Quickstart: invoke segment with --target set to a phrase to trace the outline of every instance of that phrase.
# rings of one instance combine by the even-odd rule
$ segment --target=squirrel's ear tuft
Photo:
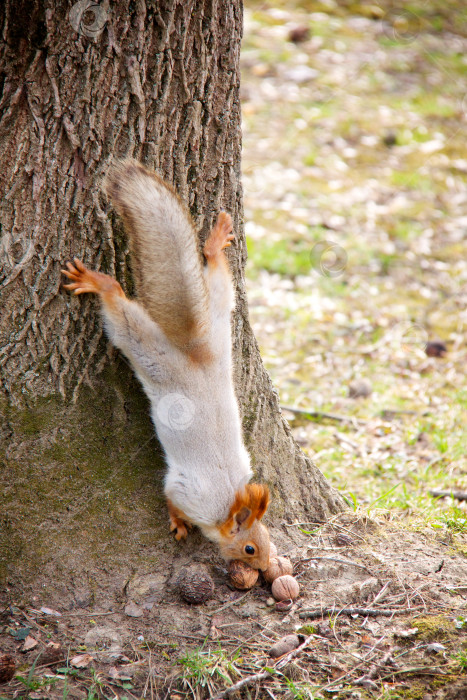
[[[230,512],[230,514],[235,516],[235,519],[239,522],[237,516],[243,514],[248,511],[247,517],[242,520],[242,524],[246,529],[250,528],[255,520],[260,520],[264,515],[268,507],[270,501],[269,488],[263,484],[247,484],[242,490],[237,492],[235,500]]]
[[[245,489],[248,499],[248,507],[252,510],[253,519],[260,520],[264,515],[270,503],[270,495],[268,487],[263,484],[247,484]]]
[[[249,529],[255,520],[260,520],[267,510],[270,500],[270,496],[268,487],[262,484],[247,484],[244,488],[236,492],[234,501],[229,512],[229,516],[220,528],[222,533],[226,536],[231,536],[239,532],[240,529]]]

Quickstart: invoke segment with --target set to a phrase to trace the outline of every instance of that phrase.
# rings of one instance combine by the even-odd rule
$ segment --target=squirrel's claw
[[[214,258],[220,254],[222,250],[230,246],[235,237],[232,233],[233,226],[231,217],[228,213],[221,211],[218,216],[217,220],[204,246],[204,254],[207,259]]]
[[[181,519],[175,516],[171,515],[170,518],[170,531],[175,533],[175,539],[178,541],[187,537],[188,533],[188,528],[192,527]]]
[[[73,263],[69,262],[66,262],[67,269],[62,269],[61,272],[69,279],[73,281],[67,284],[63,284],[64,288],[70,291],[74,291],[74,294],[77,295],[89,292],[95,292],[95,285],[89,284],[90,280],[88,278],[89,272],[84,265],[78,258],[74,258]]]
[[[79,282],[86,273],[88,272],[86,268],[83,263],[76,258],[74,258],[74,264],[70,262],[66,262],[67,269],[62,269],[61,272],[67,277],[74,282]],[[68,284],[69,285],[62,285],[67,289],[76,289],[78,285],[73,286]]]
[[[67,269],[61,272],[72,282],[63,285],[66,290],[74,291],[75,295],[86,293],[94,293],[106,296],[107,302],[111,303],[115,298],[124,296],[123,290],[117,281],[113,278],[106,274],[89,270],[84,265],[79,259],[75,258],[73,263],[67,262],[66,265]]]

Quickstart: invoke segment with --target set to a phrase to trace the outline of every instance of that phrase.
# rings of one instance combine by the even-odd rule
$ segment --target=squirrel
[[[104,189],[123,220],[128,235],[137,296],[136,300],[128,299],[120,285],[112,276],[90,270],[77,258],[62,271],[71,282],[63,286],[75,294],[92,293],[99,295],[105,328],[112,342],[129,360],[151,403],[151,416],[167,462],[164,490],[169,513],[170,529],[178,540],[187,536],[187,528],[197,525],[206,537],[217,544],[225,560],[241,560],[256,569],[265,570],[269,564],[269,533],[261,522],[270,502],[268,486],[249,482],[252,475],[249,456],[243,442],[239,410],[233,386],[230,318],[234,303],[234,291],[230,272],[224,251],[234,239],[231,216],[222,210],[204,245],[204,264],[199,252],[197,235],[190,213],[171,186],[137,161],[128,158],[113,165],[104,182]]]

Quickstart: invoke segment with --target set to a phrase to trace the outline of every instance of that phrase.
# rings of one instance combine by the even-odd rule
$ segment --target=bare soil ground
[[[123,586],[119,599],[105,600],[96,592],[93,603],[84,599],[53,610],[38,592],[36,608],[12,603],[1,612],[2,651],[16,658],[16,677],[1,687],[0,698],[77,698],[207,698],[211,697],[292,698],[448,698],[456,700],[467,697],[467,564],[447,533],[403,531],[388,519],[376,522],[346,514],[326,524],[298,524],[283,528],[283,541],[296,542],[286,553],[294,562],[294,574],[300,582],[301,595],[287,610],[277,610],[271,598],[270,586],[262,582],[247,592],[232,590],[223,564],[213,564],[208,552],[187,552],[168,570],[164,563],[159,571],[139,572]],[[215,583],[214,597],[200,606],[189,605],[181,601],[176,581],[181,568],[197,560],[207,564]],[[267,652],[276,641],[290,633],[299,635],[300,649],[278,659],[270,659]],[[243,680],[243,688],[235,693],[228,689]]]

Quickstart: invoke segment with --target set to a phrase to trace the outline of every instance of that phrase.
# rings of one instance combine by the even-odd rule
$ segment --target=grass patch
[[[238,651],[231,660],[220,646],[217,650],[198,648],[179,658],[178,663],[182,668],[182,683],[185,688],[189,688],[193,694],[199,688],[208,690],[211,696],[215,693],[216,683],[220,682],[227,686],[232,685],[241,675],[240,671],[237,667],[236,663],[239,659],[240,655]]]

